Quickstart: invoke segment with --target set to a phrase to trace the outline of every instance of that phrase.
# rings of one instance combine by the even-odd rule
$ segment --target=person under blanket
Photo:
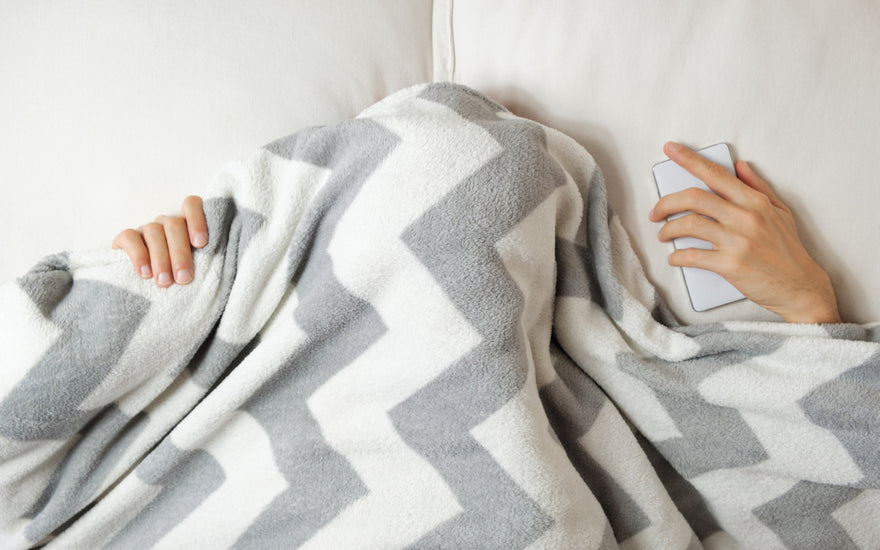
[[[793,323],[730,321],[682,325],[646,277],[619,217],[608,204],[604,176],[588,152],[568,135],[515,115],[478,91],[450,83],[425,83],[394,93],[348,121],[296,131],[223,168],[202,197],[186,199],[181,213],[120,234],[115,249],[59,252],[0,289],[0,397],[0,548],[33,548],[647,548],[878,548],[880,499],[880,323],[840,323],[830,278],[805,252],[790,212],[744,162],[729,176],[685,147],[668,144],[665,152],[719,195],[688,192],[659,200],[650,215],[663,241],[688,234],[714,242],[714,251],[674,253],[671,263],[709,267],[735,283],[748,297]],[[673,212],[694,213],[670,222]]]
[[[663,147],[667,156],[704,182],[716,195],[699,189],[690,189],[662,197],[648,215],[652,222],[666,221],[658,233],[659,240],[666,242],[685,236],[695,237],[713,243],[713,251],[693,248],[675,250],[669,257],[670,265],[703,268],[717,273],[726,279],[751,301],[793,323],[835,323],[841,321],[832,284],[827,274],[809,255],[799,237],[792,212],[773,192],[768,184],[743,160],[736,163],[736,176],[681,144],[670,142]],[[175,283],[184,285],[194,280],[191,247],[200,248],[208,243],[207,226],[200,196],[190,196],[185,199],[179,216],[160,216],[153,222],[136,229],[125,229],[113,241],[113,248],[125,250],[139,276],[145,279],[153,278],[159,287],[168,287]],[[693,214],[669,220],[670,216],[687,211]]]

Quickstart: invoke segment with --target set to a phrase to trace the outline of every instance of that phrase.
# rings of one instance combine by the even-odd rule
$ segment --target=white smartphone
[[[736,288],[719,275],[707,270],[689,267],[681,267],[693,309],[700,312],[746,298]],[[667,160],[654,165],[653,170],[654,178],[661,197],[673,193],[692,187],[696,187],[712,192],[704,182],[694,176],[671,160]],[[725,167],[731,173],[736,174],[729,145],[721,143],[696,151],[703,156]],[[676,249],[692,248],[694,247],[712,250],[712,243],[691,237],[682,237],[672,240]],[[673,219],[689,214],[685,212],[669,217]]]

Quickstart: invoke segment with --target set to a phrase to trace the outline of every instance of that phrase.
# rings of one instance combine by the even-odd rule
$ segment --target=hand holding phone
[[[711,271],[694,267],[681,267],[693,308],[699,312],[744,299],[744,295],[721,276]],[[712,192],[705,183],[671,160],[667,160],[654,165],[653,170],[654,178],[661,197],[693,187]],[[734,163],[728,146],[722,143],[696,151],[702,156],[721,165],[731,173],[735,175]],[[710,250],[714,247],[712,243],[692,237],[680,237],[672,240],[676,249],[699,248]],[[673,219],[687,215],[690,212],[683,212],[667,218]]]
[[[726,146],[708,148],[701,153],[669,141],[663,150],[677,167],[665,165],[656,170],[665,193],[655,205],[648,217],[656,223],[667,219],[657,236],[662,241],[691,237],[699,239],[681,241],[685,245],[702,245],[674,251],[669,258],[670,264],[685,267],[689,290],[696,309],[700,310],[726,303],[741,294],[756,304],[779,315],[788,322],[811,323],[840,322],[833,285],[827,273],[813,260],[800,239],[793,213],[762,178],[744,161],[733,164]],[[708,275],[704,270],[719,274],[719,279]],[[722,281],[729,282],[734,289],[726,288]],[[687,187],[700,188],[688,193]],[[701,244],[699,240],[708,241],[713,245]],[[678,219],[677,215],[684,212],[685,217]]]

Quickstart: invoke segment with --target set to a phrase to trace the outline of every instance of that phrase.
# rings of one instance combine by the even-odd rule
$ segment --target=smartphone
[[[693,310],[700,312],[746,298],[737,289],[718,274],[704,269],[689,267],[681,267]],[[692,187],[697,187],[712,192],[704,182],[694,176],[671,160],[667,160],[653,165],[653,173],[655,182],[661,197],[673,193]],[[735,174],[734,164],[729,146],[724,143],[720,143],[696,151],[706,158],[721,165],[731,173]],[[683,237],[672,240],[676,249],[695,248],[712,249],[712,243],[691,237]],[[667,218],[673,219],[689,214],[685,212]]]

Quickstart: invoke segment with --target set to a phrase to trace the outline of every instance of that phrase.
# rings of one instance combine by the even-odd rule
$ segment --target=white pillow
[[[611,201],[631,234],[651,280],[657,284],[677,314],[686,322],[770,317],[755,306],[741,303],[700,314],[692,312],[680,272],[665,263],[670,247],[655,240],[659,226],[648,222],[647,215],[657,197],[650,166],[665,158],[660,147],[669,139],[698,147],[728,141],[739,159],[750,161],[797,214],[804,242],[834,280],[843,316],[852,321],[880,320],[880,249],[874,241],[880,233],[880,156],[877,142],[880,119],[880,13],[874,0],[853,0],[844,6],[820,0],[793,2],[704,2],[697,0],[670,3],[610,0],[506,1],[500,10],[497,2],[474,0],[466,2],[441,1],[450,25],[434,27],[444,48],[436,48],[435,67],[447,68],[439,77],[476,87],[520,114],[557,128],[575,137],[593,154],[606,175]]]
[[[0,243],[0,282],[26,271],[40,257],[60,250],[108,247],[119,230],[148,222],[161,213],[176,213],[185,195],[201,193],[225,162],[245,156],[263,144],[304,127],[346,119],[395,90],[432,79],[431,0],[296,2],[265,0],[219,3],[212,1],[99,2],[94,0],[52,3],[11,0],[0,3],[0,161],[0,219],[4,220]]]

